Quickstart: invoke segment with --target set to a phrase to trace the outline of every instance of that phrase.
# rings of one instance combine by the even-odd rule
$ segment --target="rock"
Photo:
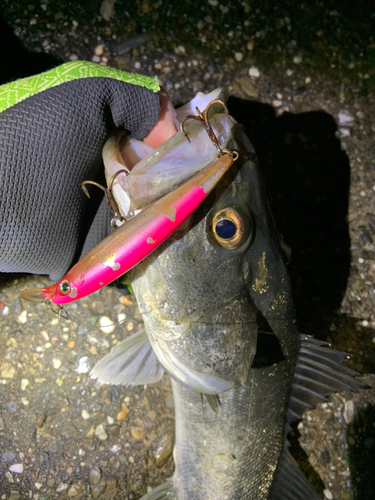
[[[78,364],[76,370],[75,370],[77,374],[82,374],[90,372],[94,365],[94,360],[89,357],[85,356],[81,358],[80,358],[78,362]]]
[[[95,435],[99,440],[103,441],[108,439],[108,435],[105,430],[103,424],[101,424],[97,426],[95,430]]]
[[[345,402],[345,406],[343,414],[345,421],[348,424],[352,423],[354,419],[354,402],[351,400]]]
[[[68,498],[72,498],[76,496],[81,494],[81,488],[77,485],[72,485],[70,489],[69,489],[67,493],[68,497]]]
[[[234,56],[236,60],[236,61],[241,62],[243,59],[243,54],[240,52],[236,52],[234,55]]]
[[[5,477],[10,484],[13,484],[14,482],[14,480],[13,476],[11,472],[7,471],[5,474]]]
[[[171,434],[164,434],[157,441],[155,446],[153,456],[154,454],[155,461],[158,466],[162,466],[167,460],[172,453],[173,449],[173,440]]]
[[[353,126],[355,122],[355,120],[352,114],[347,110],[340,110],[338,114],[339,123],[339,127],[347,127],[349,128]]]
[[[90,470],[89,475],[89,480],[91,484],[95,485],[100,483],[102,475],[100,469],[94,468]]]
[[[106,316],[102,316],[99,321],[101,331],[106,334],[109,334],[113,332],[115,328],[115,324],[114,323],[111,319]]]
[[[246,98],[256,98],[258,97],[258,93],[256,89],[248,77],[237,77],[233,80],[232,84],[233,88],[241,95]]]
[[[107,481],[107,485],[108,489],[116,489],[117,487],[118,482],[116,478],[112,478]]]
[[[109,21],[113,16],[115,12],[114,6],[116,2],[116,0],[103,0],[103,1],[100,7],[100,15],[107,21]]]
[[[133,437],[133,438],[138,440],[143,439],[144,435],[145,437],[145,432],[143,428],[141,427],[133,427],[131,430],[131,434]]]
[[[20,464],[15,464],[8,468],[10,472],[19,474],[23,472],[23,468],[24,468],[22,463],[18,463]]]
[[[16,457],[16,454],[12,452],[4,452],[1,456],[1,462],[4,463],[9,463],[14,461]]]
[[[330,490],[326,489],[323,491],[325,498],[329,499],[327,500],[332,500],[333,498],[333,496]]]
[[[254,66],[251,66],[249,70],[249,76],[256,78],[258,78],[260,76],[260,72],[258,68]]]
[[[91,485],[91,494],[94,499],[96,499],[100,497],[105,490],[106,488],[106,482],[104,481],[102,481],[97,484],[93,485]]]
[[[57,493],[60,493],[64,491],[68,488],[68,484],[61,482],[58,486],[56,490]]]
[[[9,379],[13,378],[15,374],[15,370],[14,366],[10,363],[9,362],[5,362],[3,363],[2,364],[2,368],[1,370],[0,377],[5,379]]]

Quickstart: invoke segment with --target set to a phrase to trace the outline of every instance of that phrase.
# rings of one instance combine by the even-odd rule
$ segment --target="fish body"
[[[161,378],[164,369],[171,375],[176,411],[175,473],[172,478],[146,495],[142,500],[318,500],[319,496],[308,482],[289,453],[287,438],[291,423],[316,404],[326,400],[328,395],[337,391],[357,390],[362,386],[353,377],[356,373],[341,365],[346,355],[330,349],[324,343],[299,334],[295,319],[295,312],[290,285],[279,244],[279,238],[272,218],[254,149],[240,126],[234,123],[230,131],[227,147],[239,152],[239,157],[202,204],[172,236],[132,270],[132,284],[145,324],[145,330],[127,339],[94,368],[93,375],[102,382],[127,384],[150,383]],[[217,394],[221,403],[214,412],[211,398]],[[269,330],[269,335],[259,332],[259,325]]]

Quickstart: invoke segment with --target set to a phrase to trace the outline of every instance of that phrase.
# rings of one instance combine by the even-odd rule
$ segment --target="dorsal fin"
[[[125,385],[142,385],[154,383],[158,381],[162,378],[164,371],[159,362],[151,346],[146,333],[143,329],[120,343],[107,355],[95,365],[90,375],[93,378],[104,384]]]

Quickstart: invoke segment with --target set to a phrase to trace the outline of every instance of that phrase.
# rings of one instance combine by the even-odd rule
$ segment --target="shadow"
[[[13,29],[0,13],[0,85],[4,84],[17,79],[33,75],[50,69],[62,63],[58,58],[49,54],[38,52],[30,52],[24,47],[21,41],[14,33]]]
[[[353,491],[355,500],[367,500],[374,497],[375,487],[375,478],[374,474],[375,460],[375,429],[374,425],[375,419],[375,405],[370,405],[365,408],[359,410],[353,422],[348,429],[348,437],[349,447],[348,451],[349,457],[349,461],[353,483]]]
[[[334,311],[339,308],[346,288],[350,265],[350,242],[347,221],[350,171],[348,158],[335,135],[337,126],[332,116],[322,111],[309,112],[298,114],[285,113],[278,118],[270,105],[230,97],[228,104],[231,115],[243,125],[257,153],[267,189],[270,196],[271,208],[278,230],[292,253],[288,267],[300,330],[323,340],[327,338]]]

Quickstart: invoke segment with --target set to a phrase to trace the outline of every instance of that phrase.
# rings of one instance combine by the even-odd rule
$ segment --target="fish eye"
[[[59,286],[59,291],[61,295],[66,295],[70,292],[71,286],[70,288],[70,284],[68,280],[65,280],[61,282]]]
[[[241,215],[233,208],[225,208],[215,214],[212,221],[212,231],[214,238],[219,245],[225,249],[232,250],[237,248],[245,241],[246,233],[247,233],[244,221]]]

